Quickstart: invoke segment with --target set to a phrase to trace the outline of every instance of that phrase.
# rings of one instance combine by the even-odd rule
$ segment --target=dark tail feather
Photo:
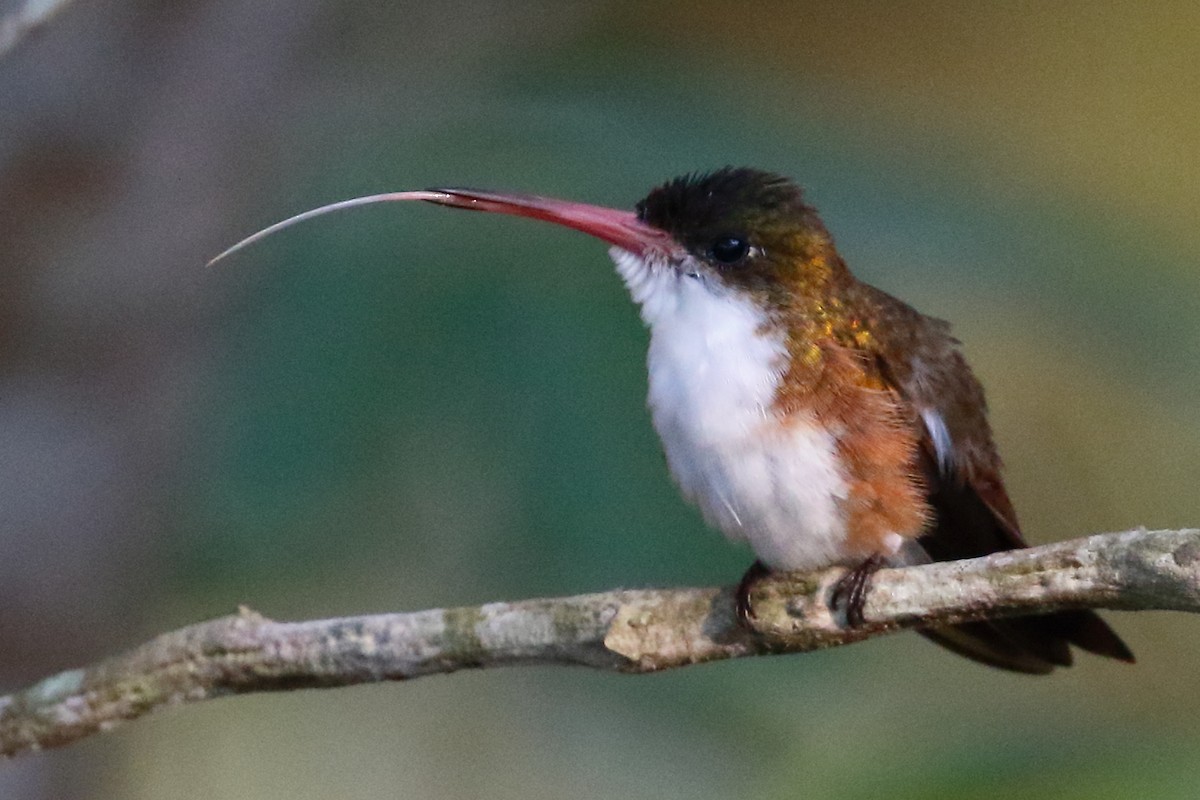
[[[922,629],[918,631],[925,637],[959,655],[992,667],[1030,674],[1049,674],[1057,665],[1013,645],[998,629],[996,623],[978,622],[949,627]]]
[[[1047,633],[1060,636],[1070,643],[1096,655],[1107,657],[1129,663],[1135,663],[1135,658],[1131,650],[1103,620],[1095,612],[1082,611],[1065,611],[1043,617],[1033,617],[1029,620],[1033,622],[1043,621],[1046,625]]]
[[[1133,663],[1134,657],[1130,650],[1097,615],[1089,611],[1069,611],[1041,616],[966,623],[956,626],[919,630],[922,635],[960,655],[990,666],[1030,674],[1048,674],[1056,668],[1070,666],[1073,660],[1069,645],[1073,644],[1095,654]]]
[[[996,667],[1041,675],[1072,664],[1071,644],[1098,655],[1133,663],[1134,655],[1106,623],[1090,610],[1072,610],[1043,615],[983,621],[921,631],[926,637],[965,657]],[[977,465],[974,481],[957,474],[945,475],[938,466],[933,445],[927,434],[923,442],[920,460],[929,491],[929,501],[936,514],[930,530],[906,550],[901,563],[916,564],[924,560],[945,561],[983,556],[990,553],[1026,547],[1011,504],[995,466]]]

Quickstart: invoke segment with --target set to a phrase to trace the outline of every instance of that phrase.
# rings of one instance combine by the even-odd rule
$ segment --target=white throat
[[[670,468],[684,495],[701,509],[706,520],[734,540],[748,540],[760,561],[776,569],[814,569],[847,559],[842,501],[847,495],[847,484],[837,464],[835,439],[810,417],[782,420],[772,406],[788,360],[783,335],[754,300],[723,285],[698,265],[675,266],[645,259],[615,247],[609,252],[650,330],[648,404]]]

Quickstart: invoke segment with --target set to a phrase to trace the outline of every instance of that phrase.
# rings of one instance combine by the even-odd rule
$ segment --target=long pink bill
[[[667,254],[678,248],[667,234],[640,221],[633,212],[531,195],[492,192],[454,188],[394,192],[348,199],[309,210],[264,228],[227,249],[208,262],[209,266],[276,232],[300,222],[331,212],[375,203],[401,201],[422,201],[455,208],[528,217],[554,223],[586,233],[623,249],[642,255],[652,250]]]

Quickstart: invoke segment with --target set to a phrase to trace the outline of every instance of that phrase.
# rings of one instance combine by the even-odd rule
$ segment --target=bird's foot
[[[872,576],[886,564],[883,557],[876,553],[846,573],[834,586],[831,601],[835,607],[844,605],[847,623],[851,627],[860,627],[864,622],[863,611]]]
[[[750,594],[755,584],[771,572],[761,561],[756,560],[746,571],[739,582],[735,591],[735,608],[738,621],[746,628],[753,629],[753,621],[756,617],[750,598]]]

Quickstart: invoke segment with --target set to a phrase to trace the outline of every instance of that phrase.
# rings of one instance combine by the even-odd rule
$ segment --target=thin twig
[[[63,745],[165,706],[236,694],[400,680],[463,669],[532,664],[570,664],[629,673],[646,673],[727,658],[799,652],[845,644],[908,627],[1079,608],[1200,610],[1200,530],[1138,531],[1098,536],[970,560],[877,572],[864,609],[865,625],[850,629],[828,603],[830,588],[843,571],[770,577],[755,588],[756,632],[748,632],[735,620],[731,589],[622,590],[584,596],[303,622],[275,622],[249,610],[165,634],[127,653],[89,667],[61,673],[0,700],[0,756]]]
[[[48,22],[56,14],[70,4],[70,0],[27,0],[21,7],[0,17],[0,57],[17,46],[32,31]]]

